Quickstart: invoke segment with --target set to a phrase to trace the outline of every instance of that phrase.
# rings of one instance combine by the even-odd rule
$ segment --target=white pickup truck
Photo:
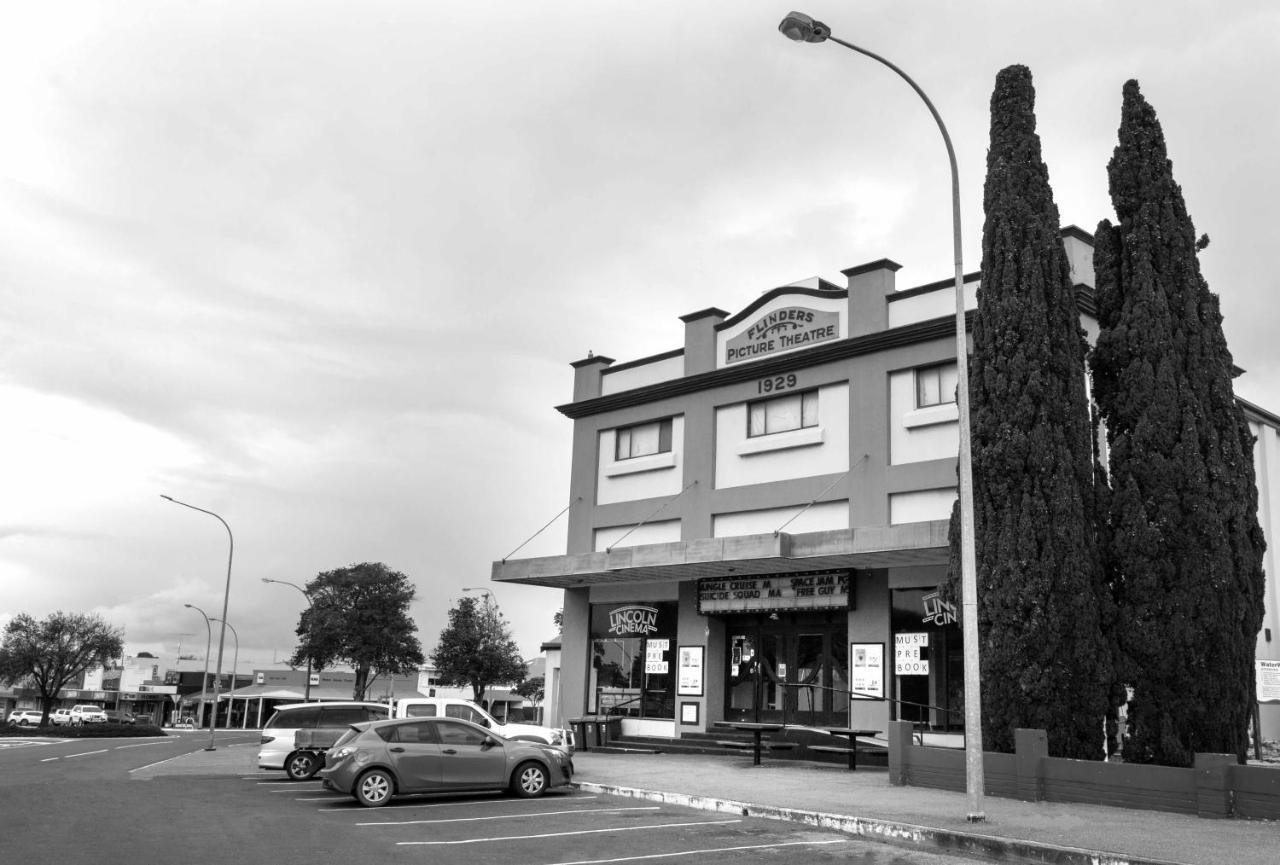
[[[571,731],[527,724],[499,722],[474,702],[455,697],[428,697],[424,698],[406,698],[395,701],[394,718],[417,717],[451,717],[463,719],[489,729],[501,737],[512,740],[538,742],[560,748],[571,753],[575,750]]]

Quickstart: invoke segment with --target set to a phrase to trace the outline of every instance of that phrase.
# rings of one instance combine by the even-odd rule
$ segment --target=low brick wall
[[[1197,754],[1193,769],[1075,760],[1048,757],[1046,732],[1039,730],[1017,730],[1015,754],[984,753],[985,792],[989,795],[1033,801],[1074,802],[1188,814],[1209,818],[1280,819],[1280,768],[1238,765],[1232,755]],[[915,745],[910,722],[900,721],[889,724],[889,776],[893,784],[965,791],[965,751]]]

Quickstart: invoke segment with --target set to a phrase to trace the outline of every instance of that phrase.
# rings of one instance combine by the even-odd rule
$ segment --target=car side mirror
[[[497,740],[491,737],[487,737],[482,744],[482,749],[486,750],[495,746],[498,744]]]

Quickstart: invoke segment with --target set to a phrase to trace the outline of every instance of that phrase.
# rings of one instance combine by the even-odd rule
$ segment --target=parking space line
[[[515,801],[505,798],[495,798],[486,800],[451,801],[441,802],[429,802],[417,804],[405,804],[397,801],[392,807],[397,811],[413,808],[435,808],[464,806],[469,808],[484,804],[504,804],[508,805],[529,804],[539,804],[533,800]],[[348,806],[336,808],[320,808],[321,812],[334,812],[351,813],[353,808],[358,808],[353,798]],[[598,799],[599,795],[591,795],[587,796],[574,796],[573,801],[582,801]]]
[[[641,855],[606,859],[578,860],[570,862],[552,863],[550,865],[610,865],[610,863],[618,863],[671,858],[682,856],[698,856],[715,853],[762,850],[798,846],[812,846],[850,843],[848,839],[830,839],[832,840],[784,842],[768,844],[726,847]]]
[[[425,820],[361,822],[355,823],[356,826],[396,826],[451,823],[515,819],[534,817],[556,816],[572,814],[607,813],[616,813],[626,811],[655,811],[660,810],[660,806],[637,806],[633,807],[601,808],[595,809],[574,809],[561,811],[541,812],[535,812],[520,814],[508,814],[477,817],[468,817]]]
[[[571,831],[533,835],[508,836],[489,838],[464,839],[451,841],[415,841],[397,842],[397,846],[451,846],[521,840],[536,840],[563,837],[630,831],[650,831],[662,829],[734,824],[744,822],[740,819],[731,819],[727,820],[704,821],[621,827]]]
[[[152,741],[140,743],[119,746],[115,746],[117,750],[149,746],[162,744],[164,740],[158,740],[156,741]]]
[[[65,755],[65,759],[70,759],[90,755],[105,753],[110,749],[102,749],[88,752],[83,752],[75,754]]]

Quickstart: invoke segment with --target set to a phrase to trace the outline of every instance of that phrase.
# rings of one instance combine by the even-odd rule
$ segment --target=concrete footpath
[[[839,766],[798,761],[775,761],[753,766],[750,758],[676,754],[620,754],[591,752],[575,753],[576,782],[581,789],[709,810],[791,821],[848,832],[872,840],[939,852],[967,853],[1009,863],[1053,863],[1057,865],[1169,865],[1277,865],[1280,861],[1280,823],[1269,821],[1221,820],[1082,804],[1036,803],[984,796],[985,823],[967,822],[968,800],[964,793],[891,785],[885,768],[861,767],[853,773]]]

